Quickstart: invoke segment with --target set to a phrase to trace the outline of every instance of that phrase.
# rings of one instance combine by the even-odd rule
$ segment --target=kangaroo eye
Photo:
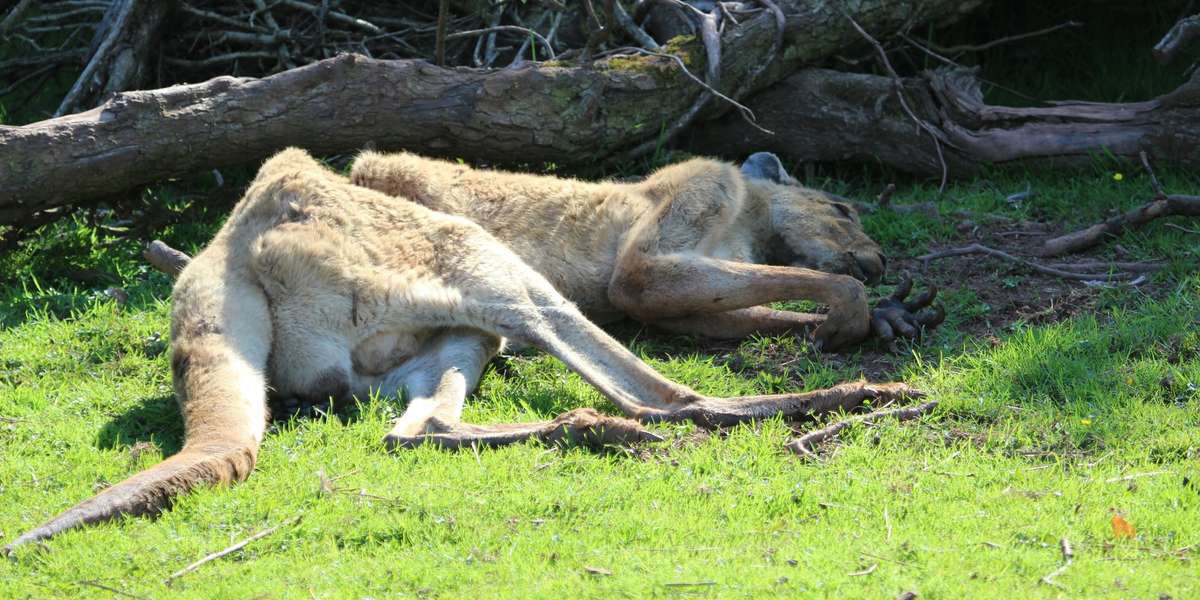
[[[853,219],[853,212],[850,206],[840,203],[832,203],[833,206],[841,213],[843,217]]]

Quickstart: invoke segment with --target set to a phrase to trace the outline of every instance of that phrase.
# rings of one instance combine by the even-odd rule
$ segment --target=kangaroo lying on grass
[[[875,284],[885,272],[886,260],[879,246],[864,233],[854,207],[824,193],[799,186],[772,153],[755,153],[738,170],[730,164],[699,158],[661,169],[637,184],[593,183],[553,177],[484,170],[407,153],[387,154],[364,152],[356,160],[350,173],[352,183],[411,200],[438,211],[469,218],[504,243],[594,321],[602,323],[626,316],[673,331],[723,338],[792,333],[810,334],[820,349],[837,349],[866,339],[871,329],[882,338],[916,337],[921,326],[937,326],[943,316],[937,308],[916,316],[914,312],[931,304],[936,290],[906,304],[889,298],[871,313],[861,280]],[[773,310],[759,305],[776,300],[810,299],[830,306],[828,315]],[[898,296],[902,300],[909,290],[906,283]]]
[[[545,247],[541,268],[560,258],[561,270],[548,270],[549,279],[517,255],[538,253],[523,247],[517,253],[472,221],[350,183],[297,149],[287,149],[267,161],[212,242],[180,274],[173,293],[171,369],[186,432],[181,452],[109,488],[16,539],[6,550],[82,525],[125,515],[156,514],[178,494],[200,485],[241,481],[251,473],[265,428],[268,387],[280,397],[343,398],[372,391],[408,397],[408,407],[387,439],[389,444],[500,445],[528,439],[604,444],[659,439],[641,423],[690,420],[709,428],[779,415],[791,418],[857,407],[867,398],[886,402],[920,393],[901,383],[849,383],[806,393],[720,398],[708,397],[662,377],[591,322],[554,285],[558,284],[598,314],[612,307],[669,327],[705,331],[692,314],[717,313],[712,322],[729,324],[724,334],[814,326],[818,337],[831,345],[860,340],[869,328],[862,287],[853,279],[799,268],[762,266],[729,260],[756,258],[762,250],[752,236],[786,238],[774,251],[807,250],[800,231],[777,226],[799,216],[764,200],[782,192],[745,180],[734,167],[704,162],[663,170],[638,186],[567,184],[561,189],[596,190],[595,205],[640,220],[599,222],[587,210],[530,213],[563,221],[534,221],[505,239],[575,240],[622,258],[614,267],[586,261],[573,247]],[[462,405],[504,337],[538,347],[561,359],[629,416],[628,420],[580,408],[544,422],[474,426],[460,421]],[[827,203],[828,209],[842,214],[841,230],[865,256],[830,267],[857,269],[871,279],[884,269],[877,248],[858,229],[850,209]],[[751,308],[758,303],[797,297],[813,297],[834,307],[827,319]],[[491,174],[512,191],[552,191],[545,179]],[[446,177],[485,182],[487,174],[429,162],[443,186]],[[367,154],[355,174],[362,181],[372,162],[392,160]],[[739,247],[722,235],[734,226],[746,229]],[[566,233],[575,226],[587,235]]]

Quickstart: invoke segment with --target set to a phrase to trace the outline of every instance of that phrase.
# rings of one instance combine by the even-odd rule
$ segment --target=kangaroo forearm
[[[803,313],[777,310],[765,307],[757,306],[716,313],[664,319],[652,321],[651,324],[676,333],[688,334],[720,339],[738,339],[756,335],[808,335],[827,320],[824,314]]]

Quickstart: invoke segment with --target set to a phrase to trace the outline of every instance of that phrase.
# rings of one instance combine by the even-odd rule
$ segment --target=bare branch
[[[705,89],[693,103],[672,125],[667,128],[659,138],[648,140],[627,153],[629,158],[638,158],[649,154],[672,139],[693,122],[715,94],[714,93],[720,84],[720,40],[717,28],[717,18],[718,12],[704,13],[689,5],[685,5],[700,15],[696,17],[701,33],[701,39],[707,55]]]
[[[892,65],[882,45],[864,29],[858,23],[849,13],[843,12],[844,17],[849,20],[854,29],[874,47],[883,65],[892,79],[894,91],[903,109],[912,120],[932,138],[942,171],[939,193],[944,192],[948,178],[948,167],[943,153],[941,135],[929,123],[917,116],[909,104],[904,92],[904,86],[903,81]]]
[[[198,60],[191,60],[166,57],[163,61],[170,65],[196,69],[204,68],[240,60],[271,60],[279,58],[275,52],[263,51],[245,51],[241,52],[234,52],[217,55]]]
[[[651,51],[633,47],[618,49],[623,52],[628,51],[648,56],[652,56],[670,59],[678,66],[685,75],[712,94],[743,112],[748,122],[757,129],[767,134],[774,134],[769,130],[763,128],[757,124],[755,115],[752,110],[743,104],[717,90],[688,70],[684,61],[677,55]]]
[[[297,515],[277,525],[262,531],[238,542],[220,551],[210,554],[172,574],[164,580],[164,584],[169,586],[177,579],[182,576],[194,571],[205,564],[237,551],[255,541],[268,536],[285,527],[298,523],[303,515]]]
[[[864,415],[859,415],[842,420],[820,429],[809,432],[787,444],[788,449],[797,454],[810,457],[815,456],[812,450],[814,446],[826,440],[836,437],[840,432],[854,424],[871,424],[887,418],[894,418],[900,421],[912,420],[930,412],[939,404],[935,400],[915,406],[879,410]]]
[[[180,4],[180,9],[184,12],[193,16],[214,21],[228,26],[251,31],[256,31],[266,33],[270,33],[266,29],[255,26],[247,21],[232,18],[215,12],[199,9],[185,2]]]
[[[1139,158],[1151,181],[1151,185],[1155,199],[1161,199],[1167,196],[1150,163],[1146,152],[1143,150],[1139,152]]]
[[[15,27],[21,20],[32,4],[32,0],[20,0],[7,14],[0,22],[0,35],[5,35]]]
[[[1154,200],[1123,214],[1112,217],[1090,227],[1054,238],[1045,241],[1037,254],[1043,257],[1054,256],[1078,251],[1098,244],[1106,238],[1118,235],[1128,229],[1139,227],[1155,219],[1166,216],[1200,216],[1200,196],[1169,195]]]
[[[1073,562],[1074,553],[1070,542],[1065,536],[1060,541],[1060,550],[1063,560],[1063,564],[1053,572],[1041,578],[1041,582],[1045,584],[1061,588],[1064,587],[1054,580],[1068,569]]]
[[[1170,62],[1186,47],[1196,38],[1200,36],[1200,14],[1180,19],[1151,50],[1155,58],[1160,64],[1166,64]]]
[[[459,39],[474,36],[482,35],[494,32],[518,32],[535,38],[542,45],[547,49],[549,59],[553,60],[556,56],[553,48],[548,39],[537,32],[531,29],[525,27],[509,25],[500,25],[494,27],[458,32],[446,36],[447,40]]]
[[[916,257],[924,263],[941,258],[974,254],[983,254],[1023,265],[1037,272],[1070,280],[1085,281],[1118,281],[1132,278],[1132,274],[1118,271],[1114,272],[1075,272],[1039,264],[1013,255],[1006,252],[976,243],[959,248],[955,248],[927,254]]]
[[[372,34],[378,35],[384,33],[382,29],[370,22],[335,10],[325,10],[326,16],[331,20],[340,22],[360,29]],[[318,14],[323,10],[321,6],[298,0],[280,0],[283,5],[307,11],[314,14]]]
[[[1053,26],[1026,33],[1008,36],[977,45],[961,45],[949,47],[943,47],[930,43],[929,46],[933,49],[944,54],[959,54],[969,52],[980,52],[1001,45],[1044,35],[1068,28],[1083,27],[1083,22],[1068,21]]]

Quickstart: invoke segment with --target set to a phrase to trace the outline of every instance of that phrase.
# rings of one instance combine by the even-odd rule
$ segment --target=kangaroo
[[[773,153],[754,154],[740,167],[708,159],[694,159],[658,170],[639,183],[591,183],[568,179],[475,169],[464,165],[407,153],[385,154],[369,151],[359,154],[349,174],[353,183],[412,200],[433,209],[471,219],[500,240],[598,323],[625,316],[673,331],[722,338],[740,338],[755,334],[797,333],[811,335],[819,348],[836,349],[865,340],[873,330],[881,338],[915,337],[923,326],[936,326],[944,316],[938,309],[912,314],[933,303],[935,289],[906,304],[909,283],[870,312],[863,283],[877,283],[886,270],[886,259],[878,245],[863,231],[856,209],[842,199],[797,185]],[[760,305],[776,300],[810,299],[830,306],[828,315],[773,310]]]
[[[710,428],[778,415],[797,417],[855,407],[868,398],[887,402],[921,393],[904,384],[854,382],[805,393],[715,398],[664,378],[593,324],[541,274],[475,222],[350,183],[300,150],[288,149],[267,160],[212,242],[180,272],[172,294],[171,367],[174,387],[184,421],[185,439],[181,452],[103,491],[14,540],[4,551],[80,526],[126,515],[152,515],[164,510],[175,496],[201,485],[241,482],[252,472],[265,427],[268,395],[342,398],[371,392],[408,397],[407,407],[387,442],[432,443],[447,447],[508,444],[530,439],[599,444],[659,439],[644,423],[690,421]],[[462,405],[503,338],[535,346],[559,358],[614,403],[628,419],[579,408],[547,421],[477,426],[460,421]],[[781,284],[779,296],[806,293],[812,285]],[[762,294],[742,296],[740,302],[759,301]],[[736,309],[736,302],[719,300],[718,306]]]

